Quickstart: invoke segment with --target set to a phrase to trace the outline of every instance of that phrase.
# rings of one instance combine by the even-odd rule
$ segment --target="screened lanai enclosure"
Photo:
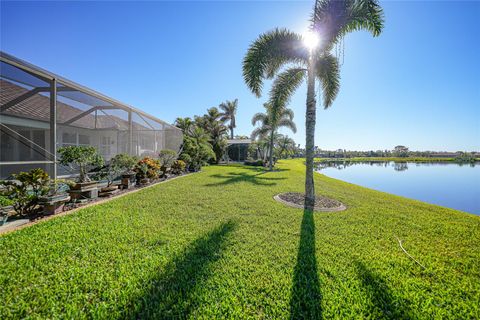
[[[177,128],[140,110],[125,104],[5,53],[0,53],[0,179],[10,178],[12,174],[36,168],[43,168],[53,177],[73,176],[72,169],[57,164],[57,148],[64,146],[93,145],[107,162],[118,153],[126,153],[140,157],[156,157],[161,149],[169,149],[179,151],[182,141],[182,132]]]

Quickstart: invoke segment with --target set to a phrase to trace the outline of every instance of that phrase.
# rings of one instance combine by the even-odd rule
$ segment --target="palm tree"
[[[213,108],[208,109],[206,114],[202,116],[195,116],[195,123],[211,136],[209,141],[215,153],[216,157],[216,163],[219,163],[224,153],[227,146],[227,140],[226,142],[227,132],[227,128],[220,119],[221,118],[221,114],[216,107],[211,107]]]
[[[238,99],[233,100],[235,101],[227,101],[220,104],[219,107],[222,111],[220,120],[224,122],[229,121],[229,123],[228,127],[230,130],[230,138],[234,140],[234,128],[236,128],[236,115],[238,104]]]
[[[287,156],[289,152],[293,152],[295,149],[295,141],[287,135],[279,135],[278,140],[277,138],[278,148],[279,149],[278,153],[280,157],[282,156],[284,152],[286,152]]]
[[[339,90],[340,77],[338,61],[330,52],[333,46],[344,38],[346,34],[350,32],[363,29],[371,32],[373,36],[379,36],[383,27],[383,11],[377,0],[317,0],[314,9],[310,33],[322,42],[316,46],[308,48],[304,43],[307,38],[285,29],[278,29],[262,34],[250,47],[243,61],[243,77],[248,87],[257,97],[261,96],[263,81],[272,78],[277,75],[270,92],[271,102],[286,105],[291,96],[305,79],[307,83],[306,116],[306,169],[305,192],[305,209],[313,210],[315,202],[315,193],[313,175],[314,147],[314,141],[316,114],[316,103],[315,86],[317,80],[322,88],[324,109],[330,107],[336,97]]]
[[[174,125],[182,130],[184,134],[188,135],[189,134],[192,132],[195,125],[194,121],[190,118],[189,117],[183,118],[179,117],[177,118],[176,119]]]
[[[255,129],[251,135],[253,141],[258,137],[262,138],[269,137],[270,141],[269,154],[269,169],[273,170],[273,155],[274,139],[278,129],[281,127],[286,127],[290,129],[295,133],[296,131],[296,126],[293,120],[294,115],[292,110],[281,106],[270,103],[265,103],[264,106],[267,112],[263,113],[258,113],[253,116],[252,121],[253,126],[260,122],[260,126]]]

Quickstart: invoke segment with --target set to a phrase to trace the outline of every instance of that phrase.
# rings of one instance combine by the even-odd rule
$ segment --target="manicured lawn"
[[[301,160],[280,162],[280,172],[266,173],[259,169],[236,166],[214,166],[205,168],[203,172],[153,187],[98,206],[92,207],[0,237],[0,319],[29,317],[36,318],[171,318],[181,315],[188,318],[410,318],[450,318],[463,319],[480,317],[480,217],[366,189],[318,175],[316,179],[317,192],[343,201],[349,207],[345,212],[311,214],[275,202],[271,197],[283,191],[303,191],[304,167]],[[424,266],[425,270],[406,255],[399,246],[397,237],[402,240],[404,248]]]

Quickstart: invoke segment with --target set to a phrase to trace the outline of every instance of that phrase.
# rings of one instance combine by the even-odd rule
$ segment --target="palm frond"
[[[267,115],[264,113],[256,113],[252,118],[252,125],[254,125],[254,126],[259,122],[265,123],[267,119]]]
[[[382,7],[380,5],[378,0],[357,0],[352,3],[349,7],[349,16],[346,23],[341,30],[340,35],[342,36],[349,32],[361,30],[365,30],[370,32],[374,37],[379,36],[384,26],[384,15]]]
[[[383,10],[379,4],[378,0],[320,0],[314,8],[313,21],[313,29],[318,32],[323,42],[323,47],[321,51],[327,50],[340,39],[348,33],[353,31],[364,30],[371,32],[373,36],[378,36],[382,31],[384,23],[384,17]]]
[[[308,50],[303,46],[301,36],[285,29],[276,29],[261,35],[251,44],[243,61],[243,73],[244,81],[252,92],[260,98],[264,79],[273,77],[276,72],[285,64],[289,62],[298,62],[303,63],[307,61],[308,57]]]
[[[277,128],[278,127],[284,127],[288,128],[294,133],[296,133],[297,129],[295,124],[292,120],[285,118],[278,120]]]
[[[251,138],[252,140],[256,140],[258,138],[262,139],[266,137],[267,136],[269,132],[269,128],[265,127],[258,127],[253,130],[251,134]]]
[[[279,73],[273,83],[272,87],[270,91],[270,100],[271,104],[281,106],[286,106],[289,102],[291,97],[299,86],[305,78],[306,73],[306,69],[302,68],[291,68]]]
[[[335,99],[339,91],[340,85],[340,71],[338,62],[337,58],[332,55],[328,53],[326,54],[322,54],[317,60],[316,75],[322,87],[323,101],[324,108],[326,109],[330,107]]]
[[[288,108],[284,108],[282,111],[281,115],[282,117],[286,117],[291,120],[293,120],[294,116],[294,114],[293,110]]]

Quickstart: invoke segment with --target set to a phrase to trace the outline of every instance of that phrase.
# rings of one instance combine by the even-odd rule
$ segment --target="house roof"
[[[250,139],[228,139],[227,142],[228,145],[239,144],[251,144],[252,142],[252,140]]]

